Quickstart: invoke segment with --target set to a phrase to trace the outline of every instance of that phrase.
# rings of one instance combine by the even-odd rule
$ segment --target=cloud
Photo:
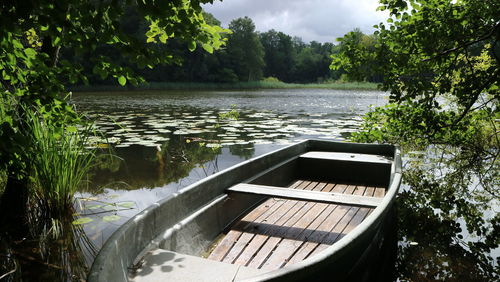
[[[365,33],[373,32],[373,25],[385,20],[388,14],[375,11],[379,0],[259,0],[226,0],[222,2],[217,1],[212,4],[205,5],[204,8],[207,12],[211,13],[227,27],[230,21],[236,18],[248,16],[254,21],[257,30],[263,32],[273,29],[283,32],[292,36],[300,36],[306,43],[313,40],[321,42],[334,42],[335,39],[356,28],[360,28]]]

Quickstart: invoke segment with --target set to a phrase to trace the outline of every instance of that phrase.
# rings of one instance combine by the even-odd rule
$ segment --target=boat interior
[[[390,183],[392,159],[386,156],[369,154],[311,151],[291,158],[265,169],[256,175],[252,175],[244,181],[227,188],[224,193],[158,237],[152,246],[136,259],[137,268],[129,276],[134,281],[142,281],[141,277],[152,277],[146,273],[158,268],[171,269],[176,271],[162,271],[172,274],[177,271],[182,279],[183,271],[181,265],[198,263],[212,272],[216,272],[221,280],[236,280],[296,264],[320,253],[341,239],[363,222],[382,201]]]

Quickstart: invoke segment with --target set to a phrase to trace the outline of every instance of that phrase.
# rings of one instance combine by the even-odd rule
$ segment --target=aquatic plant
[[[30,164],[32,169],[32,180],[35,199],[38,200],[38,204],[51,212],[60,212],[72,206],[73,202],[73,196],[91,167],[94,156],[93,150],[85,147],[90,134],[89,128],[80,131],[74,126],[67,126],[63,125],[59,126],[49,123],[42,117],[34,111],[28,110],[28,126],[32,139]]]

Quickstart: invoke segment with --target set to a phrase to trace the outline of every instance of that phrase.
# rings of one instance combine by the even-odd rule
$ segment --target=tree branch
[[[491,37],[500,27],[500,22],[497,22],[487,34],[475,40],[468,42],[456,47],[443,51],[432,57],[431,58],[423,59],[422,62],[425,62],[433,60],[439,57],[447,55],[456,51],[460,49],[462,49],[485,40]]]
[[[15,268],[8,272],[0,276],[0,280],[6,277],[11,274],[15,273],[17,270],[17,266],[16,264]]]
[[[489,79],[482,85],[477,90],[470,101],[469,102],[460,116],[453,122],[452,127],[456,125],[469,113],[472,108],[472,107],[479,97],[480,95],[486,87],[494,81],[500,73],[498,71],[496,75],[491,75],[493,76]]]

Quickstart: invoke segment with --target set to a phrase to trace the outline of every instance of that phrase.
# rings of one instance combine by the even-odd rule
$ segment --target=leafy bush
[[[278,78],[274,77],[270,76],[272,77],[267,77],[262,80],[262,81],[267,82],[281,82]]]

